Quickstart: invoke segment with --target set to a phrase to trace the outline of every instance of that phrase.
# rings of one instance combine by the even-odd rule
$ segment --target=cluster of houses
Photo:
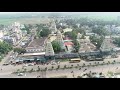
[[[21,28],[25,28],[23,27],[25,26],[17,22],[15,22],[11,25],[7,27],[9,28],[5,28],[2,30],[0,30],[0,41],[5,41],[13,45],[14,45],[18,44],[16,43],[20,41],[18,40],[21,40],[22,37],[27,34],[27,31],[23,30],[25,31],[21,30]]]

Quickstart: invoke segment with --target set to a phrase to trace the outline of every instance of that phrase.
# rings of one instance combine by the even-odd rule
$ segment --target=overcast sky
[[[56,13],[69,14],[82,14],[95,15],[113,15],[111,16],[116,15],[114,16],[119,15],[120,15],[120,12],[0,12],[0,15],[5,14],[16,14],[29,13]]]

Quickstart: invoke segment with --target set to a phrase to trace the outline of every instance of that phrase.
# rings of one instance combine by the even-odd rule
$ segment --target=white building
[[[70,28],[65,28],[67,29],[63,29],[64,34],[66,32],[71,32],[73,30]]]
[[[65,49],[64,41],[63,40],[63,36],[59,30],[58,29],[56,41],[59,43],[62,49]]]
[[[77,39],[81,39],[82,35],[83,34],[78,33],[77,35]]]
[[[5,36],[4,35],[3,40],[13,45],[16,45],[16,38],[15,37]]]
[[[51,42],[48,40],[46,43],[45,52],[45,56],[54,56],[54,52]]]

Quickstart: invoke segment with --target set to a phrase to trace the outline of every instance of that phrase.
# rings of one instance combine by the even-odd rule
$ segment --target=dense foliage
[[[21,48],[14,48],[14,52],[17,52],[19,54],[25,53],[27,51],[25,49]]]
[[[99,35],[103,35],[103,36],[111,34],[107,31],[107,30],[102,27],[104,26],[97,26],[99,27],[94,27],[92,28],[92,32],[98,34]]]
[[[92,36],[90,36],[90,40],[97,48],[98,50],[100,48],[102,43],[104,39],[104,37],[102,36],[99,37],[94,35]]]
[[[46,37],[51,33],[48,27],[47,27],[43,24],[36,24],[37,30],[37,35],[39,38],[42,37]]]
[[[53,41],[52,44],[55,54],[56,53],[60,52],[62,50],[60,45],[57,41]]]
[[[112,42],[115,44],[119,47],[120,47],[120,38],[114,38],[116,39]]]
[[[75,39],[73,40],[74,46],[75,51],[73,52],[78,52],[80,47],[80,46],[79,42]]]
[[[0,42],[0,53],[2,54],[6,54],[14,48],[9,44],[6,42]]]

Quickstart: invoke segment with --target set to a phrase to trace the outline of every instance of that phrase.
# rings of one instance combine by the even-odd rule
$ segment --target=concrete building
[[[81,39],[82,35],[83,34],[78,33],[77,35],[77,39]]]
[[[63,29],[64,34],[66,32],[71,32],[73,30],[70,28],[65,28],[67,29]]]
[[[20,28],[20,23],[16,22],[15,21],[12,25],[12,31],[14,36],[15,34],[16,39],[19,40],[22,38],[22,32]]]
[[[11,45],[16,45],[16,38],[15,37],[5,36],[4,35],[3,40],[6,41],[8,43],[13,44]]]

